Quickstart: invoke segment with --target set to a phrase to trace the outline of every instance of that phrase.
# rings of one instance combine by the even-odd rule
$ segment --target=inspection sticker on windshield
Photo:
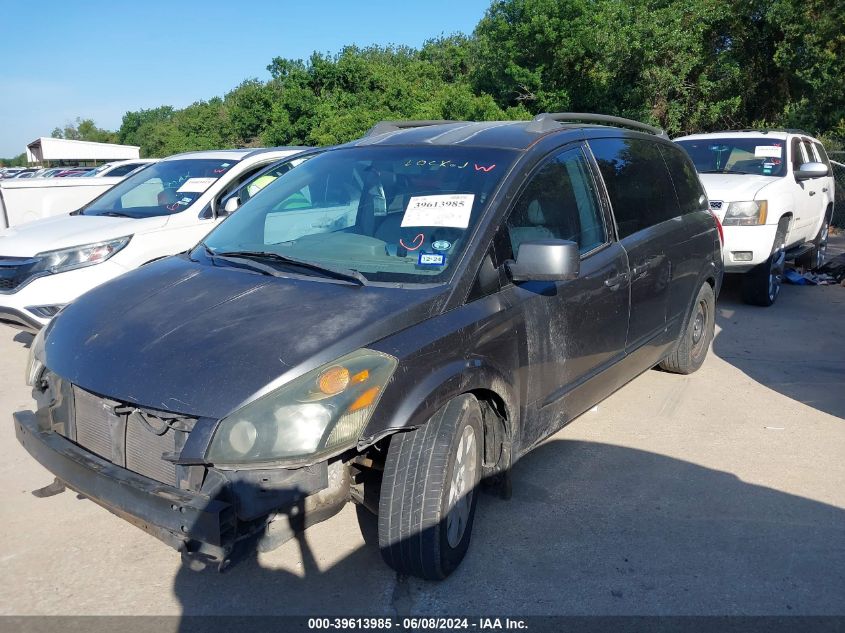
[[[202,193],[216,181],[216,178],[207,178],[190,178],[183,183],[177,190],[178,193]]]
[[[414,196],[410,199],[401,223],[401,227],[441,227],[464,228],[468,227],[474,199],[474,194],[448,194],[444,195]]]
[[[760,158],[768,157],[779,158],[782,156],[782,146],[773,145],[771,146],[755,146],[755,157]]]
[[[418,264],[422,266],[441,266],[445,265],[446,260],[446,256],[442,254],[426,253],[420,253],[418,261]]]

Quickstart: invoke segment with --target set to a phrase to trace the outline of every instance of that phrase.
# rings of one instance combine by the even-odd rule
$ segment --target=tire
[[[705,282],[699,290],[687,325],[682,333],[674,352],[660,363],[661,368],[672,373],[685,374],[693,373],[701,367],[707,355],[709,347],[714,335],[715,319],[715,299],[713,290],[709,284]]]
[[[811,270],[821,267],[824,263],[826,258],[829,233],[830,221],[826,215],[819,232],[813,242],[813,247],[811,251],[801,257],[796,263],[802,267]]]
[[[784,242],[786,235],[787,224],[782,222],[778,228],[772,250],[768,259],[743,275],[742,280],[742,297],[746,303],[763,307],[768,307],[774,304],[779,295],[785,267],[785,247]]]
[[[385,465],[379,502],[378,531],[380,549],[385,562],[397,572],[430,580],[443,579],[456,569],[464,557],[469,545],[478,493],[482,462],[482,416],[479,404],[474,396],[465,394],[451,400],[434,414],[425,425],[415,430],[392,436]]]

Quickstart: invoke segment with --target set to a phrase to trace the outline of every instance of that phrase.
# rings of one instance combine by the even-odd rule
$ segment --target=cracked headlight
[[[206,456],[206,461],[216,465],[237,465],[312,457],[338,452],[352,445],[365,427],[397,365],[397,360],[392,356],[368,349],[360,349],[303,375],[231,413],[219,423]]]
[[[40,381],[45,367],[43,363],[44,351],[45,328],[41,328],[36,334],[30,345],[28,359],[25,374],[26,385],[33,387]]]
[[[31,269],[32,273],[44,272],[56,273],[101,263],[113,256],[128,244],[132,236],[130,235],[115,239],[68,248],[42,252],[35,255],[41,260]]]
[[[726,226],[762,225],[766,223],[767,213],[767,200],[751,201],[731,202],[728,206],[722,224]]]

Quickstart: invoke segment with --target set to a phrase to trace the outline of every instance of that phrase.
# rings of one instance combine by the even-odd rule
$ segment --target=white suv
[[[685,136],[674,140],[691,156],[708,195],[710,207],[725,228],[723,256],[726,273],[743,273],[743,297],[746,302],[769,307],[777,299],[786,259],[796,259],[802,266],[815,267],[824,261],[834,202],[834,182],[830,161],[821,142],[798,130],[744,130]]]
[[[89,290],[127,271],[159,258],[186,250],[197,244],[229,212],[237,207],[231,196],[260,176],[268,166],[290,157],[279,169],[294,167],[301,160],[295,156],[307,148],[287,147],[270,149],[203,151],[171,156],[138,171],[73,213],[21,224],[0,232],[0,322],[31,331],[39,330],[64,306]]]

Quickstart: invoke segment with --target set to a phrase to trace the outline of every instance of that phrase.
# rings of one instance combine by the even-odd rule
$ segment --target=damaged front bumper
[[[263,471],[219,471],[209,468],[202,487],[199,491],[186,490],[158,482],[114,464],[86,450],[40,423],[38,414],[28,411],[13,413],[17,439],[35,459],[65,485],[184,553],[197,555],[207,561],[224,564],[238,541],[256,536],[260,550],[267,550],[282,544],[296,533],[335,514],[349,498],[349,478],[347,469],[338,461],[330,478],[328,464],[322,463],[306,469]],[[274,511],[255,517],[255,509],[271,507]]]

